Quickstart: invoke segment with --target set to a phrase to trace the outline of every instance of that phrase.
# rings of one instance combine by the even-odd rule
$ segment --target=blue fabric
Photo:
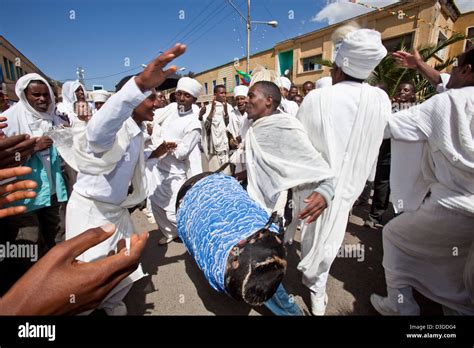
[[[23,165],[32,168],[32,172],[27,175],[21,176],[21,180],[34,180],[38,185],[35,191],[37,195],[32,199],[27,199],[8,204],[11,206],[25,205],[28,212],[51,206],[51,191],[50,184],[47,173],[39,154],[36,153]],[[66,187],[61,170],[61,161],[56,148],[52,145],[49,150],[51,161],[51,176],[56,188],[56,194],[58,202],[64,202],[68,200]]]
[[[270,216],[249,197],[247,193],[234,178],[219,173],[211,175],[200,180],[187,192],[177,212],[177,226],[178,234],[190,254],[196,262],[213,288],[221,292],[225,292],[224,279],[227,260],[232,249],[239,241],[248,237],[265,226]],[[270,229],[273,233],[278,233],[278,227],[273,224]]]
[[[291,299],[282,284],[280,284],[272,298],[271,298],[263,304],[274,314],[280,316],[302,316],[303,314],[299,306],[295,303],[294,299]]]

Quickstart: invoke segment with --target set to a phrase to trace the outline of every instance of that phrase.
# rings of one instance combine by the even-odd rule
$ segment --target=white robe
[[[66,162],[85,179],[82,184],[79,179],[67,205],[66,218],[66,239],[70,239],[92,228],[108,223],[115,223],[117,230],[113,236],[81,254],[78,259],[85,262],[90,262],[107,256],[111,250],[115,250],[120,239],[125,239],[128,248],[131,236],[135,231],[128,208],[132,207],[142,202],[146,196],[146,186],[144,170],[144,139],[141,131],[136,123],[130,117],[134,108],[148,96],[141,92],[132,78],[120,91],[110,98],[109,102],[98,111],[97,118],[89,123],[88,128],[79,127],[56,130],[50,133],[60,154]],[[132,283],[145,276],[140,265],[135,271],[116,286],[98,308],[114,307],[126,294]],[[138,146],[138,158],[133,158],[136,164],[129,173],[124,175],[123,170],[131,160],[127,160],[131,145]],[[134,191],[129,195],[119,196],[111,183],[117,181],[127,189],[131,182]],[[94,144],[89,138],[95,134],[101,137],[101,144]],[[86,194],[82,195],[77,192],[76,186],[83,184]],[[103,195],[104,189],[112,188],[107,197],[97,199]],[[102,143],[104,138],[108,144]],[[88,182],[96,185],[84,184]]]
[[[212,105],[208,105],[202,121],[202,143],[205,154],[209,162],[209,171],[217,170],[220,166],[229,161],[229,144],[227,134],[228,129],[224,120],[224,103],[216,102],[215,110],[212,121],[209,137],[207,133],[204,125],[212,109]],[[229,124],[232,123],[235,116],[232,107],[228,104],[226,104],[228,116],[229,116]]]
[[[191,165],[191,161],[196,162],[200,162],[200,158],[192,155],[199,151],[197,144],[200,139],[201,125],[198,119],[198,111],[195,107],[187,113],[179,113],[178,108],[176,103],[172,103],[163,109],[160,113],[167,114],[166,118],[158,116],[154,125],[152,138],[156,145],[163,141],[173,141],[177,143],[177,149],[171,153],[168,153],[156,160],[156,169],[153,169],[153,175],[157,185],[154,191],[150,193],[150,199],[153,203],[166,211],[175,212],[176,197],[178,192],[182,185],[190,176],[200,174],[197,172],[192,172],[191,168],[195,171],[199,169],[198,163]]]
[[[453,89],[433,97],[424,103],[394,115],[390,122],[390,131],[393,139],[409,142],[423,147],[422,155],[413,162],[405,162],[404,166],[418,172],[420,179],[411,190],[421,194],[408,197],[414,208],[391,221],[383,230],[384,244],[384,265],[388,287],[395,288],[413,286],[425,296],[460,313],[474,315],[474,138],[474,87]],[[429,198],[425,198],[427,192],[431,192]]]
[[[387,96],[382,90],[368,85],[351,82],[342,82],[335,85],[312,91],[305,97],[297,116],[310,136],[313,146],[319,151],[329,164],[335,175],[335,195],[332,203],[315,222],[309,225],[302,223],[302,259],[297,268],[303,272],[303,282],[315,293],[324,292],[330,267],[336,256],[343,240],[350,210],[354,202],[363,190],[366,181],[377,158],[385,127],[391,112],[391,105]],[[304,195],[295,195],[295,206],[303,204]]]

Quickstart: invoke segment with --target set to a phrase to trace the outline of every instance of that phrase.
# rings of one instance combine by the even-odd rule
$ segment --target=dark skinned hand
[[[37,142],[36,138],[31,139],[29,135],[24,134],[22,135],[17,135],[0,139],[0,168],[5,168],[14,167],[19,165],[25,162],[34,154],[35,150],[36,142]]]
[[[50,137],[46,136],[42,136],[40,137],[34,139],[36,139],[35,152],[43,151],[44,150],[52,146],[53,142],[53,141]]]
[[[34,198],[37,194],[31,190],[37,188],[37,183],[31,180],[24,180],[0,185],[0,219],[9,216],[17,215],[25,212],[27,208],[24,206],[18,206],[6,208],[3,208],[4,205],[17,201],[29,198]],[[17,168],[0,169],[0,181],[31,173],[32,169],[28,167],[15,167]]]
[[[309,224],[315,221],[321,214],[327,206],[327,204],[323,196],[316,192],[311,193],[303,202],[308,203],[306,207],[298,214],[298,218],[302,220],[309,218],[306,220],[306,224]]]
[[[72,315],[96,308],[112,289],[135,270],[139,263],[140,256],[147,242],[148,233],[136,234],[132,235],[129,250],[125,250],[125,243],[120,240],[117,252],[94,262],[78,262],[76,257],[113,235],[116,227],[112,224],[108,224],[101,227],[93,228],[69,240],[63,242],[54,247],[20,278],[5,295],[0,301],[0,315]]]
[[[165,81],[167,77],[176,72],[177,67],[173,65],[167,69],[163,69],[166,65],[184,53],[186,49],[185,45],[177,43],[175,46],[169,49],[155,59],[150,63],[147,66],[142,73],[135,78],[135,82],[142,92],[150,90],[160,85]]]

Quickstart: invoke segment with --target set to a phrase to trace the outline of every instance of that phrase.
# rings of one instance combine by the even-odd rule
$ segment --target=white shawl
[[[107,151],[98,157],[88,150],[87,127],[59,129],[53,131],[48,134],[53,140],[62,158],[75,170],[82,173],[90,175],[106,175],[112,172],[115,168],[118,162],[124,157],[127,150],[134,135],[133,129],[129,124],[135,120],[129,118],[118,132],[114,144],[111,149]],[[143,201],[146,197],[145,165],[144,156],[144,138],[141,134],[142,142],[139,160],[136,166],[132,180],[133,191],[120,206],[126,208],[132,207]],[[128,183],[123,184],[128,185]]]
[[[287,114],[274,114],[255,121],[249,129],[245,141],[246,164],[248,175],[248,194],[270,213],[275,207],[279,194],[283,191],[308,183],[318,183],[334,176],[319,152],[314,149],[307,134],[298,120]]]
[[[336,173],[335,184],[335,194],[333,202],[323,213],[315,225],[316,229],[305,247],[308,252],[303,258],[297,268],[304,272],[310,269],[316,271],[328,252],[326,246],[333,246],[341,241],[345,232],[345,228],[339,230],[341,224],[337,224],[339,219],[347,220],[347,215],[354,202],[363,189],[366,181],[370,174],[372,166],[378,155],[380,145],[383,139],[384,131],[388,118],[391,113],[391,107],[388,99],[381,90],[364,83],[361,88],[361,96],[357,115],[352,130],[348,144],[345,158],[343,158],[340,172]],[[304,101],[297,116],[310,136],[311,141],[316,150],[321,152],[331,168],[337,168],[339,160],[335,154],[334,134],[337,130],[337,125],[332,123],[331,106],[335,100],[332,87],[319,89],[319,93],[313,93],[308,99]],[[337,253],[340,245],[331,249]]]

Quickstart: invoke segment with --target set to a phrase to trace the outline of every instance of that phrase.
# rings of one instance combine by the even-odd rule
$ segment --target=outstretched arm
[[[403,51],[398,51],[392,54],[395,59],[399,65],[405,68],[416,69],[436,88],[441,82],[440,72],[435,69],[429,65],[425,62],[424,62],[417,49],[413,49],[413,54]]]

